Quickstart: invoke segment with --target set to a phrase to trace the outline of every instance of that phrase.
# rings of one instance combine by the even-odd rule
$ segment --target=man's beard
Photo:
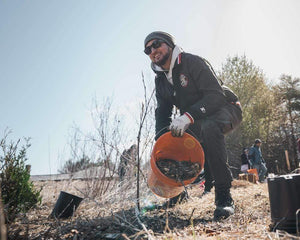
[[[170,56],[171,51],[170,50],[169,48],[168,51],[165,55],[166,56],[162,56],[164,57],[159,61],[155,63],[156,65],[161,67],[166,64],[166,63]]]

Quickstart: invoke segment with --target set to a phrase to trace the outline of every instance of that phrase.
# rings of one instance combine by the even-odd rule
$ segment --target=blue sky
[[[32,164],[32,174],[54,173],[61,164],[58,156],[65,151],[68,159],[67,143],[69,131],[73,124],[88,128],[91,123],[89,109],[93,97],[100,99],[113,95],[114,103],[120,109],[133,103],[142,96],[141,71],[145,73],[146,78],[152,79],[153,75],[149,67],[150,62],[143,52],[143,41],[146,35],[155,30],[167,31],[174,35],[178,44],[186,51],[205,57],[211,62],[215,69],[219,70],[227,57],[237,54],[244,54],[263,70],[270,80],[277,81],[281,73],[291,74],[295,77],[300,77],[300,29],[300,20],[298,16],[300,8],[300,1],[294,0],[194,0],[182,1],[172,0],[160,1],[154,0],[150,1],[50,0],[15,1],[11,0],[0,0],[0,135],[7,127],[13,130],[12,138],[32,137],[32,145],[28,151],[28,163]]]

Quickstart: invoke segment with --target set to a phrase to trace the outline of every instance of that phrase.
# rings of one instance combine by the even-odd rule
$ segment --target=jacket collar
[[[180,54],[183,52],[182,48],[176,45],[175,46],[172,53],[172,57],[171,61],[170,68],[169,70],[165,70],[161,68],[161,67],[157,65],[152,62],[151,65],[152,70],[157,73],[158,72],[172,72],[172,68],[173,70],[177,57],[178,59],[177,63],[178,62],[179,63],[181,62],[181,58]]]
[[[177,62],[181,61],[181,53],[183,52],[182,48],[176,45],[173,50],[172,55],[170,66],[170,69],[168,70],[164,70],[160,67],[155,64],[151,63],[151,66],[154,72],[158,73],[159,72],[163,72],[165,75],[168,81],[172,86],[173,84],[172,71],[174,67],[177,58],[178,60]]]

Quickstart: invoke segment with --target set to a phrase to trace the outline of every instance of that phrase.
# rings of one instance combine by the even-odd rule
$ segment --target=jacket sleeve
[[[260,154],[262,163],[266,163],[264,158],[263,157],[261,151]]]
[[[191,114],[194,120],[198,120],[202,118],[206,117],[214,113],[220,109],[224,105],[226,101],[222,88],[218,80],[210,66],[202,59],[197,56],[193,56],[188,62],[189,70],[198,91],[203,97],[191,106],[188,108],[187,112]]]
[[[155,110],[155,114],[156,126],[155,124],[156,133],[155,140],[157,140],[160,136],[168,131],[168,126],[170,125],[172,112],[173,105],[164,99],[159,93],[158,89],[157,88],[156,93],[157,106]]]
[[[250,163],[253,165],[255,161],[255,154],[254,149],[255,148],[251,147],[248,154]]]

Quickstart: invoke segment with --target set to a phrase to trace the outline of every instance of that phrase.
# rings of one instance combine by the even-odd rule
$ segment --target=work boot
[[[177,204],[179,204],[187,201],[188,197],[188,193],[187,195],[186,191],[183,191],[183,192],[176,196],[172,198],[171,198],[162,205],[162,208],[165,209],[168,207],[171,208],[173,207]]]
[[[214,220],[219,220],[228,218],[230,215],[234,214],[235,206],[234,207],[234,202],[231,196],[230,192],[230,188],[224,189],[218,189],[216,188],[215,196],[215,200],[216,208],[214,212]]]

